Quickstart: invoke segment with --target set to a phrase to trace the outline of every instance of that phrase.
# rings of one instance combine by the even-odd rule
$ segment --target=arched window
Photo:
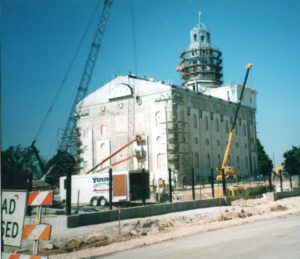
[[[252,164],[253,166],[253,170],[256,171],[257,167],[256,161],[254,156],[253,158],[253,162]]]
[[[240,169],[240,159],[238,155],[236,158],[237,168]]]
[[[185,118],[184,113],[184,111],[179,111],[179,120],[182,122],[184,122]]]
[[[209,144],[209,139],[207,138],[205,142],[208,147]]]
[[[246,136],[247,134],[246,130],[246,126],[247,125],[243,124],[243,135]]]
[[[226,133],[229,133],[229,124],[227,119],[225,122],[225,129]]]
[[[155,117],[155,123],[156,127],[160,125],[161,119],[161,114],[158,110],[158,112],[156,112]]]
[[[197,128],[197,117],[194,113],[193,116],[193,128]]]
[[[197,170],[199,167],[199,154],[197,153],[195,153],[194,160],[195,158],[194,165]]]
[[[219,120],[217,119],[215,120],[216,132],[219,132]]]
[[[84,166],[83,164],[84,169],[87,169],[88,167],[88,161],[84,161]]]
[[[105,125],[101,125],[101,136],[106,136],[107,132],[107,126]]]
[[[164,152],[164,148],[166,147],[162,144],[162,137],[160,136],[159,135],[156,139],[156,150],[160,153]]]
[[[208,130],[209,129],[208,118],[209,117],[205,116],[205,130]]]
[[[211,159],[209,154],[207,154],[207,168],[211,168]]]
[[[161,171],[166,170],[166,154],[160,153],[158,154],[157,155],[157,169]]]
[[[219,153],[217,157],[218,157],[218,166],[222,165],[221,164],[221,155]]]

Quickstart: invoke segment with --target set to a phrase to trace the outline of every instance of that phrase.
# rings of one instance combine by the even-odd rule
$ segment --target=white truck
[[[107,170],[106,172],[100,172],[102,173],[79,175],[72,175],[71,184],[71,202],[74,206],[76,204],[85,205],[89,204],[93,206],[107,206],[109,199],[109,174]],[[143,199],[143,195],[142,172],[140,171],[129,171],[113,172],[112,177],[113,175],[112,201],[113,203],[122,202],[126,202]],[[62,202],[66,201],[66,176],[59,178],[60,199]],[[145,172],[144,180],[145,192],[145,198],[149,198],[149,173]]]

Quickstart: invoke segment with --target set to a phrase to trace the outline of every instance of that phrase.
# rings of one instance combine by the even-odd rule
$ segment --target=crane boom
[[[226,166],[228,161],[230,151],[235,134],[235,129],[239,111],[243,97],[244,92],[246,85],[247,80],[248,78],[249,72],[252,66],[251,64],[247,64],[246,67],[246,72],[243,83],[241,91],[239,98],[237,107],[235,113],[233,122],[229,136],[227,145],[225,151],[223,160],[221,165],[219,168],[219,175],[217,176],[217,180],[221,180],[222,179],[221,172],[222,169],[225,169]],[[225,175],[231,174],[235,174],[237,177],[237,173],[236,173],[233,168],[229,168],[227,174],[225,170]]]
[[[82,107],[82,103],[83,102],[79,103],[86,95],[91,79],[95,66],[105,29],[107,21],[109,16],[112,3],[112,0],[105,0],[103,6],[102,12],[97,27],[90,49],[85,65],[80,82],[79,87],[78,85],[76,96],[74,101],[65,127],[63,133],[59,146],[59,150],[67,150],[70,146],[76,149],[76,143],[77,133],[75,129],[77,119],[75,114],[76,112],[76,105],[77,107],[77,114],[81,114],[80,113]],[[77,106],[78,103],[80,104]]]
[[[34,154],[38,161],[38,163],[43,175],[47,172],[46,171],[44,164],[41,159],[39,155],[39,153],[36,147],[35,148],[35,143],[36,141],[34,140],[31,145],[32,146],[30,146],[34,153]]]

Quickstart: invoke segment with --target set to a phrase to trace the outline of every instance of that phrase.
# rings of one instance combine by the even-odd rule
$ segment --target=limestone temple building
[[[112,153],[128,143],[137,135],[141,135],[146,139],[142,146],[135,142],[103,164],[102,168],[118,161],[124,161],[113,167],[113,171],[145,169],[150,172],[150,183],[157,184],[160,179],[164,179],[168,184],[168,169],[172,170],[173,177],[179,184],[191,182],[192,168],[195,173],[195,182],[207,182],[211,169],[217,174],[216,168],[221,165],[231,125],[241,90],[241,86],[237,84],[223,84],[222,77],[222,52],[212,47],[209,30],[199,22],[190,32],[190,47],[180,55],[180,63],[177,68],[182,77],[182,85],[179,86],[149,78],[141,78],[133,75],[119,76],[89,95],[84,99],[77,124],[81,133],[82,150],[82,175],[88,171]],[[238,118],[235,137],[230,153],[229,164],[235,167],[241,177],[256,174],[257,166],[256,135],[256,91],[246,87]],[[142,155],[137,160],[136,154]],[[100,171],[100,166],[95,171]]]

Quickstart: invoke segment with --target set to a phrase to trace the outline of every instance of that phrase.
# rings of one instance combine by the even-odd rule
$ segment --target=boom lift
[[[251,64],[247,64],[246,67],[246,72],[240,96],[238,102],[238,104],[236,109],[235,114],[228,141],[225,151],[223,161],[219,168],[218,169],[218,174],[216,178],[217,181],[222,181],[222,170],[224,170],[224,174],[225,178],[227,178],[231,177],[235,179],[238,177],[238,174],[232,166],[227,165],[228,160],[230,151],[235,134],[236,128],[235,130],[238,115],[242,100],[249,72],[252,66]]]
[[[143,136],[139,135],[138,134],[135,138],[126,144],[122,146],[117,150],[104,159],[99,163],[88,171],[85,173],[88,174],[92,172],[99,167],[116,155],[129,146],[135,142],[137,142],[138,145],[143,145],[145,142],[145,140]],[[124,162],[134,158],[135,157],[139,160],[144,159],[146,154],[145,153],[145,152],[142,147],[140,153],[139,151],[135,152],[135,154],[119,161],[117,161],[111,164],[111,165],[104,168],[101,168],[100,171],[101,171],[107,168],[113,167]]]

